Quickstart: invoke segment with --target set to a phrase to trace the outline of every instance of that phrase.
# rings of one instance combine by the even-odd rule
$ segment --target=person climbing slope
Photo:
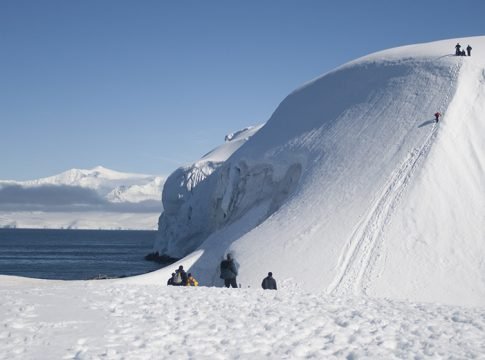
[[[441,113],[439,112],[437,112],[434,114],[435,118],[435,121],[437,124],[441,115]]]

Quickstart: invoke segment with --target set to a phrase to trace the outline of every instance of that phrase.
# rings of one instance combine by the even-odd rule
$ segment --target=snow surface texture
[[[36,180],[19,182],[13,181],[0,181],[0,227],[19,228],[63,228],[86,229],[156,229],[157,219],[162,208],[160,201],[164,178],[160,176],[122,173],[99,166],[91,170],[73,169],[58,175]]]
[[[316,293],[307,293],[290,290],[267,291],[251,289],[188,288],[127,284],[110,281],[62,282],[56,281],[38,282],[1,278],[0,285],[0,346],[0,359],[212,359],[361,359],[421,359],[425,358],[448,359],[483,358],[485,353],[485,309],[372,299],[365,297],[339,297]]]
[[[470,37],[402,47],[379,52],[351,62],[297,89],[283,101],[266,124],[223,162],[207,171],[200,169],[196,181],[187,186],[194,168],[181,168],[169,177],[164,190],[163,201],[165,212],[161,217],[155,250],[178,258],[196,250],[197,258],[190,268],[205,285],[219,285],[218,263],[227,252],[233,253],[240,265],[239,282],[256,287],[262,275],[270,271],[306,290],[318,290],[337,295],[367,295],[471,305],[485,305],[485,162],[485,69],[485,37]],[[464,46],[472,44],[473,57],[454,57],[454,46],[458,41]],[[437,110],[443,114],[439,124],[435,125],[433,115]]]

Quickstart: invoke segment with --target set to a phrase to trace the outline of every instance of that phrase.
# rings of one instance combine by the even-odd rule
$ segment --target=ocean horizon
[[[0,229],[0,274],[45,279],[76,280],[84,280],[100,278],[113,278],[131,276],[150,272],[160,268],[165,265],[145,260],[145,255],[152,252],[154,240],[157,232],[148,230],[97,230],[53,229],[10,229]]]

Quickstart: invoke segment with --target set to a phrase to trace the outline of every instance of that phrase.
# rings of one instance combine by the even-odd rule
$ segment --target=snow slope
[[[368,295],[458,304],[485,305],[485,206],[483,192],[485,185],[484,96],[485,36],[407,46],[376,53],[351,62],[297,89],[283,101],[266,124],[222,164],[209,174],[204,174],[190,190],[190,199],[174,191],[171,196],[179,202],[170,210],[173,218],[186,217],[183,229],[176,223],[159,224],[159,239],[154,248],[170,256],[181,256],[197,250],[187,263],[206,285],[220,285],[217,268],[224,253],[232,252],[240,263],[239,281],[244,285],[257,286],[262,276],[269,271],[303,289],[341,295]],[[457,57],[452,54],[457,41],[474,46],[473,57]],[[444,115],[438,127],[433,123],[433,115],[438,110]],[[184,178],[187,169],[180,169],[170,177]],[[170,185],[165,191],[176,189]]]
[[[26,181],[0,181],[0,227],[59,228],[107,229],[155,229],[158,217],[162,207],[160,203],[162,187],[165,179],[160,176],[122,173],[99,166],[92,169],[72,169],[57,175],[41,179]]]

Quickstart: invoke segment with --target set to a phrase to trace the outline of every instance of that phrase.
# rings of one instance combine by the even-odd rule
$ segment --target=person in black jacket
[[[185,286],[187,282],[187,274],[183,268],[183,267],[181,264],[178,269],[176,271],[172,281],[172,285],[177,286]]]
[[[170,278],[169,278],[167,282],[167,286],[169,285],[173,285],[173,281],[174,279],[175,273],[172,273]]]
[[[471,52],[472,48],[469,44],[466,49],[469,57],[470,55],[471,57]]]
[[[237,282],[236,277],[238,274],[237,268],[230,254],[227,254],[227,259],[222,261],[220,264],[220,273],[221,271],[220,277],[225,280],[224,281],[225,287],[229,288],[230,287],[237,288]]]
[[[273,290],[277,290],[277,286],[276,281],[272,276],[273,275],[272,272],[269,272],[267,277],[263,279],[262,283],[261,285],[263,289],[268,290],[266,289]]]
[[[461,46],[458,42],[455,47],[456,50],[455,53],[458,57],[459,56],[461,55]]]

